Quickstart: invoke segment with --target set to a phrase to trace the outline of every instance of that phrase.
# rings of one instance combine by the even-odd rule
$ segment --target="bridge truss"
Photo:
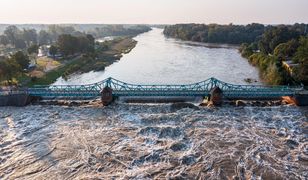
[[[207,80],[192,84],[180,85],[139,85],[127,83],[112,78],[108,78],[100,82],[86,85],[61,85],[39,86],[27,89],[27,93],[33,96],[39,96],[45,98],[72,99],[86,99],[97,98],[105,87],[109,87],[113,90],[112,94],[116,97],[123,96],[193,96],[207,96],[214,87],[218,87],[222,90],[225,97],[230,99],[235,98],[248,98],[252,99],[269,98],[278,98],[284,96],[294,96],[296,92],[301,90],[301,87],[279,86],[248,85],[237,85],[226,83],[214,78],[207,79]]]

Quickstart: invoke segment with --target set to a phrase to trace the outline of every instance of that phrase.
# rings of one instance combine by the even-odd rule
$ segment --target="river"
[[[59,78],[54,84],[58,85],[95,83],[107,78],[112,77],[129,83],[150,84],[182,84],[193,83],[205,80],[209,78],[214,77],[226,82],[238,84],[246,84],[244,78],[251,78],[259,81],[258,71],[248,63],[246,59],[242,58],[238,51],[237,47],[225,45],[215,45],[211,44],[187,42],[170,38],[166,38],[163,34],[162,29],[153,28],[153,30],[142,34],[134,38],[138,43],[136,47],[128,54],[124,55],[121,60],[108,67],[103,72],[91,72],[79,75],[71,76],[66,82],[63,78]]]
[[[129,104],[118,102],[106,107],[95,101],[90,104],[85,104],[81,106],[30,105],[26,107],[0,107],[0,179],[139,179],[260,179],[264,180],[281,179],[308,179],[308,109],[290,105],[252,106],[237,107],[225,104],[221,107],[203,107],[185,108],[172,104]],[[199,81],[214,76],[224,81],[239,84],[245,83],[244,78],[258,79],[257,70],[250,66],[245,59],[241,58],[236,49],[228,46],[214,48],[204,44],[180,41],[173,39],[165,39],[160,28],[135,37],[138,42],[137,47],[118,62],[110,66],[103,72],[93,72],[74,76],[67,81],[58,80],[56,84],[82,84],[96,82],[110,76],[132,83],[189,83]]]

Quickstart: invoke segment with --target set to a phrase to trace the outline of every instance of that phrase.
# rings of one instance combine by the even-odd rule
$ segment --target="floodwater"
[[[259,107],[231,107],[213,108],[201,107],[193,109],[177,109],[168,104],[125,104],[119,103],[108,107],[75,107],[35,105],[22,108],[10,107],[0,107],[0,179],[163,179],[308,179],[308,127],[307,112],[300,108],[293,106]]]
[[[259,81],[258,71],[248,63],[246,59],[242,58],[238,51],[237,47],[226,45],[221,45],[187,42],[165,37],[162,32],[163,30],[154,28],[153,30],[142,34],[134,38],[138,43],[136,47],[128,54],[124,55],[121,60],[108,67],[103,72],[91,72],[79,75],[75,75],[66,81],[60,77],[55,83],[56,85],[77,84],[84,84],[95,83],[110,77],[130,83],[145,84],[187,84],[202,81],[212,77],[217,78],[226,82],[238,84],[246,84],[244,78],[250,78]]]
[[[191,109],[187,108],[177,108],[171,104],[126,104],[119,102],[105,108],[100,105],[72,106],[32,105],[20,108],[16,107],[0,107],[0,179],[186,179],[289,179],[308,179],[308,110],[301,108],[287,105],[263,107],[236,107],[225,105],[219,108],[197,107]],[[177,84],[198,82],[213,76],[224,81],[237,84],[245,84],[244,78],[258,79],[258,74],[256,69],[248,64],[246,59],[241,58],[236,48],[228,46],[216,46],[199,43],[186,42],[164,38],[161,29],[155,29],[134,38],[139,42],[132,52],[124,56],[121,60],[106,68],[105,72],[93,72],[72,76],[67,82],[60,78],[55,84],[85,84],[94,83],[111,76],[118,79],[132,83],[149,84]]]

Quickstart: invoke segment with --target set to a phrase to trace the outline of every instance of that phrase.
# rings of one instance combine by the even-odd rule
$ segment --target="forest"
[[[166,26],[164,30],[164,34],[169,37],[177,38],[183,40],[200,42],[211,43],[222,43],[231,44],[252,43],[263,34],[266,28],[265,26],[261,24],[254,23],[245,26],[243,25],[235,25],[231,24],[227,25],[209,24],[210,25],[202,24],[181,24]]]

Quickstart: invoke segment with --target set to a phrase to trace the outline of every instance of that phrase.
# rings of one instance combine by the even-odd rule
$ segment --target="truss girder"
[[[246,85],[237,85],[226,83],[214,78],[207,79],[207,80],[192,84],[180,85],[142,85],[126,83],[112,78],[108,78],[100,82],[92,84],[82,85],[61,85],[39,86],[27,89],[27,93],[33,96],[63,98],[83,99],[86,98],[95,98],[99,96],[103,88],[108,87],[113,88],[113,96],[207,96],[214,87],[218,87],[222,90],[225,97],[230,98],[272,98],[284,96],[293,96],[301,87],[279,86]]]

